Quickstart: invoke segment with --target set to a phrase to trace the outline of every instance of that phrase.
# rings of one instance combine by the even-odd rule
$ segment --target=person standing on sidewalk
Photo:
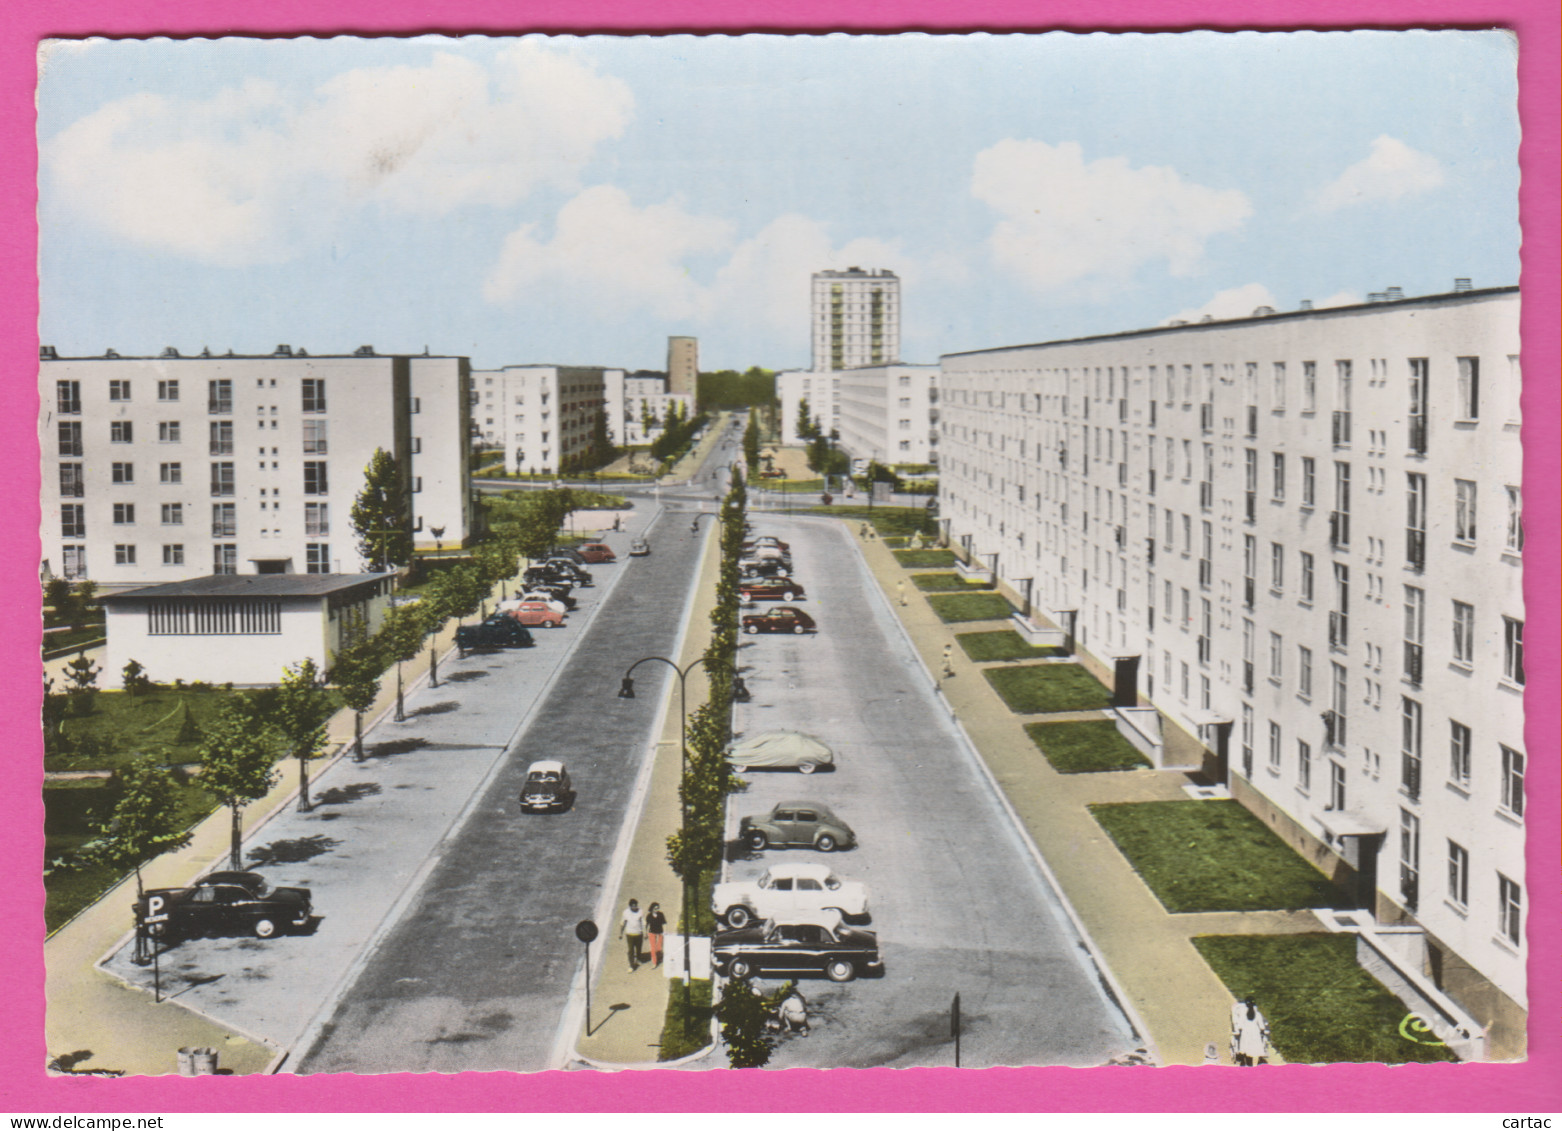
[[[645,930],[645,917],[636,899],[631,898],[621,920],[620,937],[626,938],[629,965],[632,972],[636,971],[642,959],[641,946]]]
[[[953,645],[947,642],[943,649],[942,656],[942,676],[947,679],[953,677],[954,673],[952,665],[952,653]]]
[[[897,592],[899,605],[905,607],[908,603],[905,580],[902,579],[897,582]]]
[[[658,967],[662,965],[663,947],[666,918],[658,902],[652,902],[649,907],[645,922],[647,934],[650,964]]]

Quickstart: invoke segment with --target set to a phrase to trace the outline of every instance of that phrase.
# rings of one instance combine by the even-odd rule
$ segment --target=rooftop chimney
[[[1265,317],[1274,315],[1276,313],[1273,307],[1266,305],[1262,305],[1254,309],[1252,317]]]
[[[120,357],[119,353],[113,348],[107,348],[103,357],[112,359]]]
[[[1370,292],[1367,296],[1367,303],[1372,304],[1380,303],[1385,301],[1387,296],[1384,292]]]
[[[1456,277],[1454,284],[1454,293],[1461,293],[1469,292],[1473,289],[1471,278],[1465,277]]]
[[[40,360],[57,360],[58,356],[56,348],[50,345],[40,345]]]
[[[165,348],[159,356],[165,358],[178,358],[180,355],[176,348],[170,346]]]
[[[209,347],[205,346],[204,345],[200,356],[204,358],[208,358],[212,356]]]
[[[1313,302],[1309,299],[1300,300],[1299,309],[1303,311],[1309,311],[1313,310]]]
[[[1199,319],[1200,323],[1210,323],[1215,320],[1213,314],[1205,314]]]
[[[354,350],[354,356],[363,357],[370,357],[375,356],[375,351],[373,345],[363,345]]]
[[[273,355],[281,357],[288,356],[292,356],[292,351],[290,346],[286,344],[279,344],[276,348]]]
[[[1404,298],[1404,293],[1402,288],[1397,286],[1390,286],[1386,292],[1386,298],[1390,301],[1396,301]]]

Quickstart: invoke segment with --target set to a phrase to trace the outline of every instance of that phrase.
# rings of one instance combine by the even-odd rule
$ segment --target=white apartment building
[[[158,357],[62,357],[45,345],[39,366],[43,566],[55,575],[96,580],[106,591],[182,580],[210,573],[354,573],[371,567],[359,554],[349,517],[374,450],[385,448],[403,470],[415,545],[464,545],[473,525],[467,453],[470,424],[468,359],[461,357],[378,355],[368,345],[349,356],[312,356],[284,345],[265,356],[182,356],[171,348]]]
[[[472,376],[475,423],[485,442],[503,449],[506,473],[552,473],[570,470],[590,450],[598,413],[607,413],[607,373],[616,373],[622,381],[622,370],[605,370],[600,367],[574,367],[525,365],[475,371]],[[620,441],[609,418],[609,431]]]
[[[1137,657],[1140,695],[1209,749],[1206,766],[1229,782],[1233,794],[1322,869],[1351,882],[1379,920],[1424,928],[1424,974],[1487,1028],[1493,1058],[1524,1055],[1526,931],[1519,297],[1514,287],[1401,299],[1393,290],[1364,306],[1276,314],[945,356],[941,370],[941,509],[948,531],[1059,624],[1076,626],[1078,644],[1110,667],[1116,657]]]
[[[939,369],[937,365],[888,365],[842,370],[838,375],[840,444],[853,458],[877,461],[883,465],[937,463],[937,388]]]
[[[882,364],[899,361],[900,335],[900,281],[893,272],[880,269],[864,270],[855,266],[844,270],[826,270],[812,275],[811,321],[812,333],[812,370],[819,372]]]
[[[775,379],[776,396],[781,410],[780,435],[784,444],[802,443],[798,430],[802,403],[806,401],[808,415],[816,421],[824,434],[828,435],[839,427],[840,393],[840,374],[826,371],[806,371],[793,370],[778,372]]]
[[[694,397],[690,394],[668,392],[668,379],[665,375],[641,373],[626,375],[623,370],[606,370],[605,375],[605,401],[610,430],[617,445],[647,445],[660,436],[669,410],[675,405],[686,418],[693,415]],[[644,425],[648,409],[658,423],[648,431]]]

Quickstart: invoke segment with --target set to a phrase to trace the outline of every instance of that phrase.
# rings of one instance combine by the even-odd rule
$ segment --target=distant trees
[[[741,374],[733,369],[699,373],[697,378],[696,401],[702,411],[718,408],[756,408],[770,403],[775,397],[775,372],[759,366],[752,366]]]
[[[350,520],[360,557],[380,570],[406,565],[412,558],[413,548],[406,485],[403,473],[393,456],[384,450],[377,448],[364,472],[365,482],[350,511]]]
[[[745,461],[750,474],[754,474],[759,465],[761,440],[757,413],[751,413],[743,437],[743,445]]]

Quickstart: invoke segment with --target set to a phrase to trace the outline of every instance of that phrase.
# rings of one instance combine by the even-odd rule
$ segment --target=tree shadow
[[[486,670],[463,670],[448,674],[444,677],[446,682],[453,683],[462,683],[488,677],[491,673]]]
[[[353,783],[342,787],[334,787],[316,796],[313,802],[317,805],[336,805],[350,803],[382,792],[381,784],[374,782]]]
[[[249,850],[249,860],[252,865],[263,867],[276,865],[301,863],[329,852],[340,844],[339,840],[319,834],[277,841]]]
[[[415,752],[423,749],[429,745],[428,740],[418,737],[414,737],[376,744],[366,750],[366,756],[373,758],[396,756]]]
[[[421,717],[448,713],[458,709],[459,703],[452,701],[444,701],[439,703],[423,706],[406,713],[408,718]]]

